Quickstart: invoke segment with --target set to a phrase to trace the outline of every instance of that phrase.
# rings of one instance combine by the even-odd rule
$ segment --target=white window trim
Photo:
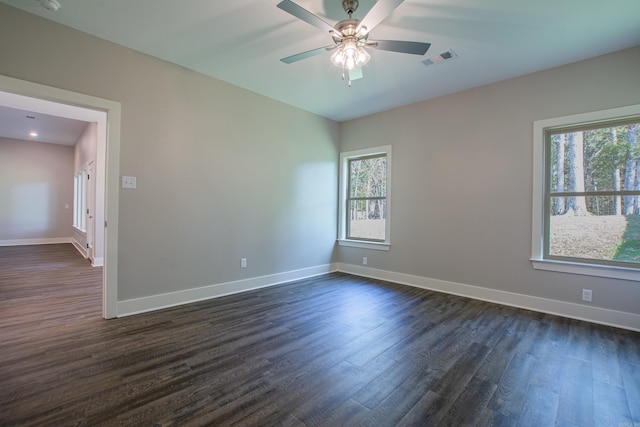
[[[77,172],[74,176],[74,216],[73,227],[83,233],[86,233],[86,212],[87,208],[86,203],[87,177],[86,167]]]
[[[544,138],[545,130],[572,125],[591,124],[640,115],[640,104],[580,114],[537,121],[533,123],[533,199],[532,222],[532,250],[531,261],[534,269],[545,270],[566,273],[640,281],[640,268],[636,268],[553,260],[543,258],[544,232],[544,183],[546,179],[545,172],[545,142]]]
[[[338,244],[342,246],[388,251],[390,247],[391,202],[391,183],[392,161],[392,150],[391,145],[382,146],[340,153],[340,176],[339,201]],[[386,154],[387,160],[386,193],[386,209],[385,242],[373,242],[346,238],[346,207],[348,176],[348,162],[349,158],[380,154]]]

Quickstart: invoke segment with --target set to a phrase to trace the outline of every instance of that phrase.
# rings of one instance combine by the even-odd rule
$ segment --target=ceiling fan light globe
[[[337,48],[330,58],[332,63],[339,68],[349,70],[361,67],[367,64],[372,56],[363,48],[357,45],[357,43],[353,40],[346,40],[342,45]]]
[[[343,68],[343,67],[345,60],[343,49],[340,47],[331,55],[330,59],[333,64],[339,68]]]
[[[367,64],[371,58],[370,54],[363,48],[358,46],[357,50],[358,54],[356,62],[356,67],[361,67]]]

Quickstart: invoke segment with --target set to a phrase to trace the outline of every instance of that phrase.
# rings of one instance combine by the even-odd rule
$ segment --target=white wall
[[[73,186],[73,147],[22,140],[5,139],[0,138],[0,245],[69,242],[72,232]]]
[[[640,47],[474,89],[343,123],[341,129],[341,149],[345,151],[387,144],[393,145],[391,249],[388,253],[339,247],[339,260],[347,266],[361,266],[363,256],[367,256],[369,268],[415,276],[412,280],[431,279],[445,290],[460,291],[456,284],[473,285],[482,289],[466,289],[477,294],[491,295],[491,291],[501,291],[558,301],[581,304],[581,288],[593,289],[593,302],[590,306],[640,315],[640,283],[534,270],[531,264],[532,164],[532,131],[533,121],[640,103]]]
[[[150,57],[0,4],[0,74],[118,102],[122,105],[120,175],[137,176],[137,190],[120,189],[119,201],[118,270],[118,301],[124,301],[263,277],[280,277],[281,273],[313,270],[333,263],[336,227],[338,124],[311,114],[160,60]],[[248,258],[248,268],[240,269],[240,257]]]

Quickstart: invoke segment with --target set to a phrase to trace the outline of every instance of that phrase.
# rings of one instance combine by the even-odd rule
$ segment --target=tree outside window
[[[544,258],[627,266],[636,266],[640,261],[640,150],[638,146],[638,133],[640,129],[640,118],[614,120],[602,123],[573,126],[545,130],[546,158],[545,218]]]
[[[348,210],[347,229],[347,238],[380,241],[385,241],[386,197],[386,187],[387,163],[386,154],[361,158],[356,158],[348,160],[349,178],[349,195],[347,201]]]
[[[340,203],[339,244],[381,250],[388,250],[390,240],[389,236],[390,204],[391,146],[384,146],[342,153],[340,157]]]

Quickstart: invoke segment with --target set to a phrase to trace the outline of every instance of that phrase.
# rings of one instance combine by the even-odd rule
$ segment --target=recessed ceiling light
[[[37,137],[38,135],[39,134],[35,131],[32,131],[28,134],[32,137]]]

